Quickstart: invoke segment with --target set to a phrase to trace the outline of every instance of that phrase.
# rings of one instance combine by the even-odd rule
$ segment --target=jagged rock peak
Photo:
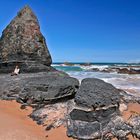
[[[29,6],[26,5],[24,8],[19,11],[17,15],[10,23],[2,33],[2,35],[0,39],[0,67],[2,67],[4,63],[9,64],[12,66],[11,62],[12,64],[14,61],[14,66],[16,62],[22,62],[24,65],[24,69],[25,67],[25,65],[31,68],[33,65],[34,67],[34,69],[40,65],[38,64],[44,65],[43,68],[44,70],[44,66],[50,66],[52,62],[52,61],[45,39],[40,30],[40,28],[38,20],[36,16]],[[41,70],[40,66],[39,69],[40,70]],[[34,63],[29,63],[32,62]]]
[[[24,18],[24,20],[29,20],[30,18],[35,20],[38,21],[37,17],[36,16],[32,10],[28,5],[26,5],[18,12],[17,17],[22,18]]]

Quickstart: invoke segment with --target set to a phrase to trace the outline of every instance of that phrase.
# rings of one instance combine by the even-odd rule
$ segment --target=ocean
[[[132,94],[136,96],[140,96],[140,74],[137,74],[117,73],[117,69],[124,69],[122,68],[128,69],[132,68],[138,70],[140,70],[140,63],[92,63],[88,64],[80,63],[53,63],[52,66],[57,69],[63,71],[67,73],[72,77],[74,77],[78,79],[81,82],[82,79],[87,78],[98,78],[103,80],[114,85],[116,87],[125,91],[130,94]]]

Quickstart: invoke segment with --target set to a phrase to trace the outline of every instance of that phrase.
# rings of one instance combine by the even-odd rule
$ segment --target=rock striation
[[[38,106],[42,105],[55,101],[55,102],[61,99],[73,97],[75,93],[76,93],[79,86],[79,81],[76,79],[68,76],[68,75],[58,72],[50,72],[44,73],[40,72],[42,73],[23,74],[20,74],[20,75],[16,77],[12,77],[8,75],[4,75],[0,77],[0,97],[1,99],[12,100],[16,100],[21,103],[23,104],[30,105],[34,105]]]
[[[10,23],[2,33],[2,35],[0,39],[0,73],[4,73],[11,72],[14,68],[17,63],[20,66],[21,72],[30,72],[49,71],[54,69],[50,67],[52,61],[45,39],[40,30],[39,22],[36,16],[33,12],[29,6],[25,6],[24,8],[19,11],[17,15]]]
[[[75,96],[75,98],[73,101],[69,101],[68,110],[69,115],[68,118],[67,125],[68,130],[67,132],[68,136],[72,136],[74,138],[86,140],[93,139],[97,139],[110,140],[114,138],[120,139],[120,140],[124,139],[128,139],[126,138],[131,132],[132,134],[132,126],[131,126],[124,121],[120,114],[120,110],[119,108],[122,98],[121,94],[122,95],[120,90],[116,89],[115,87],[110,84],[98,79],[92,78],[85,78],[81,83],[81,85]]]

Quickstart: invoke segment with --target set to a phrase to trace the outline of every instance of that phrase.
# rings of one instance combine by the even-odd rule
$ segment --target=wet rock
[[[109,66],[111,67],[100,69],[96,68],[92,68],[87,71],[96,71],[109,73],[113,73],[116,72],[114,73],[125,74],[140,74],[140,70],[139,66],[132,67],[131,65],[131,67],[127,66],[129,67],[125,66],[127,67],[123,67]]]
[[[64,62],[64,65],[69,66],[74,66],[74,64],[69,62]]]
[[[127,68],[119,68],[117,69],[118,73],[125,74],[140,74],[140,70],[138,68],[138,70],[130,68],[131,69]]]
[[[89,66],[93,65],[89,62],[85,63],[82,63],[79,65],[84,66]]]
[[[103,81],[103,80],[92,78],[87,78],[83,80],[82,81],[81,85],[75,97],[75,101],[79,106],[88,107],[95,109],[99,107],[102,107],[112,105],[117,105],[120,101],[120,91],[117,89],[112,85]]]
[[[48,49],[46,43],[45,39],[40,30],[40,28],[38,20],[36,16],[33,12],[29,6],[25,6],[24,8],[19,11],[17,15],[10,23],[2,33],[2,35],[0,39],[0,73],[7,73],[12,72],[16,65],[18,64],[21,70],[21,72],[33,72],[46,71],[50,71],[54,69],[50,67],[52,60]]]

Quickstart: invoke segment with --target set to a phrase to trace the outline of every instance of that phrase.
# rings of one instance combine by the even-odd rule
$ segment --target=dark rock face
[[[40,31],[40,28],[39,23],[37,18],[30,8],[26,5],[22,10],[18,12],[17,16],[13,19],[3,32],[1,37],[0,40],[0,71],[1,73],[6,72],[11,72],[14,68],[16,64],[18,64],[23,72],[36,72],[40,71],[49,70],[49,66],[50,66],[52,62],[50,54],[48,49],[46,43],[45,39]]]
[[[62,73],[56,72],[47,72],[49,73],[23,74],[18,75],[20,76],[15,77],[11,77],[7,75],[1,76],[0,79],[0,98],[5,99],[15,99],[22,103],[25,103],[29,105],[33,104],[37,104],[40,105],[48,101],[58,100],[63,98],[72,96],[76,93],[77,89],[79,86],[79,82],[77,79],[73,78],[70,77]]]
[[[122,74],[140,74],[140,67],[139,66],[135,67],[130,66],[132,67],[131,68],[127,67],[121,68],[123,67],[117,67],[113,66],[111,67],[105,68],[101,70],[97,68],[93,68],[88,70],[89,71],[97,71],[109,73],[116,72]]]
[[[107,83],[101,80],[93,78],[88,78],[83,80],[82,79],[81,85],[75,96],[75,98],[73,102],[69,103],[69,107],[68,112],[69,112],[68,123],[68,129],[67,134],[75,138],[82,139],[105,139],[106,134],[110,131],[109,123],[110,124],[111,122],[111,126],[113,129],[114,125],[112,121],[113,119],[114,118],[120,114],[119,108],[120,98],[120,91],[110,84]],[[123,124],[123,120],[122,122],[121,126]],[[116,132],[117,134],[117,129]]]
[[[117,69],[118,73],[125,74],[140,74],[140,69],[138,70],[137,70],[130,68],[131,69],[124,68],[120,69],[122,68],[119,68]]]
[[[128,139],[125,137],[132,131],[132,127],[125,123],[122,118],[115,113],[111,115],[111,118],[108,118],[108,122],[106,123],[101,122],[97,121],[90,122],[86,121],[82,121],[69,119],[68,122],[68,130],[67,132],[68,136],[72,136],[72,137],[84,140],[92,140],[96,139],[111,140],[116,137],[117,138],[120,140],[124,140]]]
[[[96,121],[99,122],[103,121],[105,123],[106,121],[107,123],[109,119],[110,121],[111,116],[109,115],[113,115],[112,114],[117,112],[118,111],[117,107],[111,107],[108,109],[102,109],[94,111],[86,111],[77,109],[73,109],[70,113],[70,116],[72,120],[78,120],[83,121],[92,122]]]
[[[117,105],[120,101],[120,91],[114,87],[114,86],[103,81],[98,79],[92,78],[87,78],[82,81],[80,88],[77,93],[75,97],[75,102],[80,106],[87,107],[91,107],[95,108],[107,106],[112,105]]]
[[[97,79],[89,79],[89,78],[83,80],[81,85],[76,95],[74,100],[69,101],[68,106],[68,110],[69,116],[68,114],[67,129],[67,135],[77,139],[88,140],[92,139],[111,140],[115,138],[119,140],[125,140],[129,139],[128,136],[130,134],[138,138],[140,138],[140,115],[138,114],[133,116],[133,115],[127,120],[129,121],[125,121],[121,115],[121,105],[123,104],[127,105],[126,104],[131,102],[135,102],[139,103],[140,99],[139,97],[135,97],[131,95],[129,95],[123,91],[117,89],[111,85],[101,80]]]

